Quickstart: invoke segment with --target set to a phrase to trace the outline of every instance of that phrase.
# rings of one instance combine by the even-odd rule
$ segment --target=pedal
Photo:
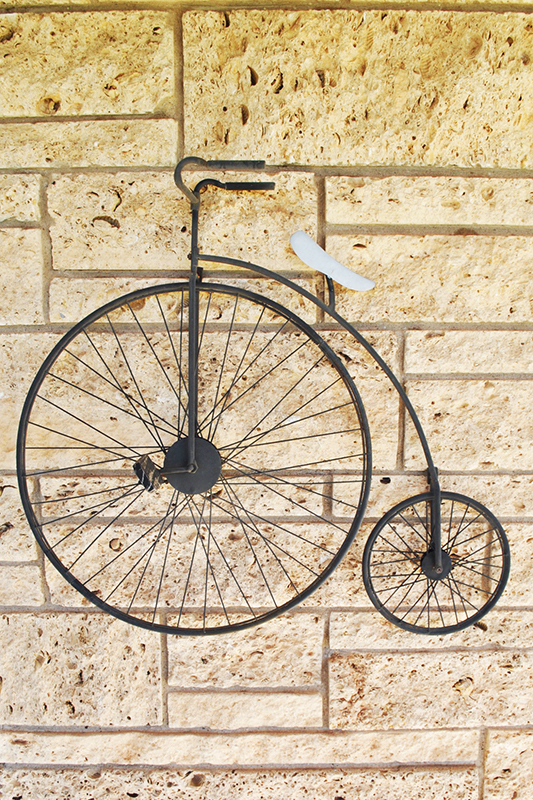
[[[150,492],[158,488],[164,480],[161,475],[161,471],[153,462],[148,455],[144,455],[133,466],[134,471],[139,480],[139,482],[146,490]]]

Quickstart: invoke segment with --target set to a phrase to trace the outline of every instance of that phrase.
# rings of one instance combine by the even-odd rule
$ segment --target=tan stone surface
[[[125,793],[130,796],[134,794],[142,800],[150,800],[161,795],[170,800],[226,800],[230,797],[238,797],[244,800],[261,800],[265,797],[280,798],[290,796],[291,800],[322,800],[326,797],[354,796],[366,800],[402,800],[419,796],[432,800],[477,800],[478,782],[475,769],[457,768],[422,771],[403,768],[387,770],[361,770],[349,772],[340,769],[287,771],[280,768],[274,772],[239,771],[143,770],[99,769],[71,770],[13,769],[0,772],[8,796],[20,794],[26,800],[26,793],[34,800],[59,800],[67,792],[73,793],[78,800],[102,800]]]
[[[460,649],[471,650],[475,648],[524,648],[533,646],[533,614],[527,610],[499,610],[497,605],[480,622],[462,631],[441,636],[425,636],[404,631],[393,625],[377,612],[340,612],[332,614],[330,626],[330,647],[334,650],[351,650],[358,651],[363,649],[391,651],[398,650],[420,650],[429,652]]]
[[[338,311],[350,321],[384,322],[436,322],[514,323],[529,322],[531,314],[529,291],[531,268],[531,243],[528,237],[452,236],[327,236],[327,251],[344,264],[376,282],[376,288],[362,294],[338,288]]]
[[[51,230],[53,253],[53,267],[58,270],[97,269],[121,270],[126,269],[188,269],[189,236],[181,231],[189,224],[189,206],[174,184],[171,173],[127,174],[128,173],[59,176],[51,181],[48,192],[49,211],[54,221]]]
[[[533,395],[533,384],[529,381],[454,380],[442,381],[408,381],[407,386],[408,394],[420,418],[434,457],[442,469],[480,470],[519,469],[527,470],[533,468],[533,431],[530,412]],[[406,465],[422,467],[421,449],[414,437],[414,428],[409,426],[406,439]]]
[[[448,164],[525,167],[531,163],[527,129],[531,109],[527,95],[531,41],[527,15],[467,14],[433,11],[321,11],[233,11],[227,21],[222,13],[188,13],[185,18],[186,149],[199,154],[207,150],[218,157],[262,157],[271,162],[337,163]],[[214,123],[207,133],[203,120],[209,116]],[[204,85],[205,72],[213,76],[207,91]]]
[[[530,179],[465,178],[455,177],[412,177],[395,176],[386,178],[350,177],[327,177],[327,222],[337,224],[457,225],[459,229],[469,225],[502,225],[530,226],[533,222],[533,187]]]
[[[82,725],[122,726],[159,724],[161,718],[159,638],[154,635],[100,614],[44,615],[36,618],[26,614],[13,615],[3,614],[0,620],[2,635],[1,673],[3,677],[1,703],[3,724],[12,725]],[[71,753],[79,763],[81,754],[74,749]],[[100,762],[104,751],[100,750]]]
[[[0,221],[34,221],[39,219],[39,177],[34,175],[0,175]]]
[[[37,553],[35,540],[26,519],[16,484],[16,477],[4,476],[0,481],[0,561],[28,561],[35,560]]]
[[[36,323],[43,321],[42,310],[42,248],[40,231],[9,229],[0,231],[0,267],[1,271],[0,288],[1,301],[0,312],[0,325]]]
[[[59,337],[45,333],[29,333],[27,334],[5,334],[0,337],[0,374],[2,383],[0,401],[0,432],[2,440],[1,459],[1,467],[7,469],[14,469],[17,429],[21,411],[26,394],[35,375],[42,362]],[[15,484],[11,478],[6,483]]]
[[[108,11],[102,12],[39,15],[31,14],[2,16],[0,26],[7,31],[1,39],[4,60],[2,101],[0,105],[0,115],[4,117],[41,116],[89,114],[144,113],[156,111],[173,113],[173,44],[172,21],[168,14],[146,11]],[[33,73],[27,69],[31,60]]]
[[[333,728],[384,729],[454,727],[473,727],[485,725],[531,725],[531,674],[533,663],[531,652],[518,650],[505,652],[401,653],[333,655],[330,660],[330,720]]]
[[[452,374],[456,373],[471,374],[481,373],[520,374],[533,372],[533,335],[527,331],[485,331],[469,330],[465,331],[409,331],[406,337],[405,360],[405,372],[412,373]]]
[[[337,735],[304,732],[273,736],[266,734],[239,734],[231,737],[225,734],[201,735],[135,732],[131,733],[86,732],[81,735],[66,733],[0,732],[0,754],[3,762],[9,764],[102,764],[102,753],[112,752],[116,764],[185,765],[189,768],[199,765],[259,765],[264,768],[273,765],[292,766],[316,764],[321,765],[380,765],[392,762],[399,766],[405,764],[474,764],[478,753],[478,731],[442,731],[396,732],[382,731],[376,732],[341,733]]]
[[[523,516],[528,517],[533,513],[533,476],[527,475],[497,475],[475,476],[471,475],[459,476],[447,475],[442,477],[442,487],[447,490],[461,493],[478,500],[487,507],[499,518]]]
[[[484,797],[488,800],[503,800],[511,797],[515,800],[527,800],[531,792],[531,776],[533,768],[533,743],[531,731],[489,731],[485,768]]]
[[[419,474],[405,475],[392,473],[388,475],[373,475],[371,485],[369,500],[365,514],[365,519],[378,519],[392,507],[405,498],[428,491],[427,479],[425,475]],[[340,500],[333,504],[335,515],[344,516],[347,508],[343,506],[343,501],[354,503],[352,487],[348,484],[342,483],[342,476],[336,484],[335,494]]]
[[[270,694],[225,692],[210,693],[169,693],[168,701],[169,725],[174,728],[195,728],[217,730],[227,730],[271,727],[282,728],[322,727],[322,696],[318,694]]]
[[[293,616],[284,616],[254,628],[218,637],[208,637],[199,639],[183,638],[172,638],[168,640],[169,663],[169,684],[181,687],[210,687],[225,688],[242,686],[251,687],[314,686],[320,684],[323,630],[323,620],[313,614],[297,614]],[[273,662],[277,666],[272,669]]]
[[[0,566],[0,605],[7,606],[40,606],[44,601],[44,597],[41,579],[41,570],[39,566],[25,565],[13,565],[11,566]]]
[[[533,606],[533,594],[530,577],[533,564],[531,526],[527,524],[506,523],[504,527],[509,540],[511,556],[511,569],[508,583],[500,601],[500,606]]]
[[[174,165],[177,136],[177,123],[172,120],[134,120],[104,120],[72,122],[7,123],[2,125],[0,131],[0,167],[16,168],[103,166],[170,166]]]

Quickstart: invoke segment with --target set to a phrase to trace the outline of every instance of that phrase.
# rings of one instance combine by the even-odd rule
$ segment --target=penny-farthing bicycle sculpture
[[[262,162],[209,162],[189,157],[176,166],[175,181],[192,203],[192,235],[189,279],[140,289],[108,303],[74,326],[56,345],[37,374],[24,405],[18,436],[18,476],[24,508],[41,549],[64,577],[91,602],[120,619],[147,629],[185,635],[213,634],[239,630],[275,617],[308,597],[332,573],[352,543],[363,518],[370,488],[371,446],[368,423],[359,392],[341,360],[316,329],[280,303],[241,286],[203,280],[202,267],[213,264],[240,269],[249,276],[263,276],[299,294],[355,338],[383,370],[397,390],[418,433],[427,462],[429,491],[395,505],[374,527],[363,553],[363,581],[373,604],[388,620],[410,631],[436,635],[459,630],[479,620],[501,596],[509,573],[509,547],[503,528],[492,513],[477,501],[442,489],[420,421],[400,382],[366,339],[336,311],[333,279],[357,291],[374,285],[333,260],[302,231],[290,239],[301,260],[327,275],[328,302],[272,271],[237,259],[199,253],[197,241],[201,192],[208,186],[234,191],[272,189],[272,182],[225,183],[205,178],[192,191],[181,180],[184,166],[217,169],[262,169]]]

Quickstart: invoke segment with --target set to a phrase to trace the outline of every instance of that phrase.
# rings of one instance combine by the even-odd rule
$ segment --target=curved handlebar
[[[193,191],[184,184],[181,173],[184,168],[193,165],[201,169],[260,171],[265,168],[265,162],[261,160],[252,160],[246,161],[242,160],[224,160],[220,161],[212,160],[205,160],[201,158],[192,156],[182,159],[177,165],[174,172],[174,180],[177,186],[189,200],[193,208],[199,208],[200,198],[196,191],[200,185],[208,185],[202,181]],[[221,188],[232,190],[244,190],[273,189],[275,184],[271,182],[232,182],[222,183],[218,181],[213,183]]]

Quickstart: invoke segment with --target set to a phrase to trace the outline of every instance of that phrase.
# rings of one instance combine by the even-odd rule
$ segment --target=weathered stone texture
[[[166,13],[143,11],[107,11],[99,12],[36,15],[30,14],[7,15],[0,17],[0,26],[5,32],[2,37],[3,71],[3,91],[0,103],[0,116],[7,117],[165,112],[173,113],[173,44],[172,21]],[[28,62],[33,65],[28,71]]]
[[[220,157],[262,157],[271,162],[336,163],[449,164],[520,167],[531,165],[528,126],[532,110],[528,96],[531,41],[530,17],[520,14],[472,14],[432,11],[234,11],[225,17],[223,13],[188,13],[185,17],[185,95],[187,114],[185,136],[188,151]],[[213,121],[208,131],[203,123],[208,116]],[[212,76],[209,86],[205,86],[205,73]]]
[[[0,481],[0,561],[28,561],[35,560],[37,555],[35,539],[32,534],[24,513],[16,484],[15,476],[11,477],[5,476]]]
[[[409,373],[452,374],[456,373],[515,374],[533,373],[533,335],[527,331],[469,331],[409,331],[406,336],[405,359],[405,371]]]
[[[47,614],[37,618],[26,614],[10,615],[4,613],[0,619],[1,635],[3,645],[1,655],[2,693],[0,698],[3,724],[12,725],[95,725],[108,726],[155,725],[161,721],[159,681],[159,639],[152,634],[100,614]],[[72,751],[76,764],[81,760],[75,747]]]
[[[530,524],[506,523],[504,527],[509,540],[511,556],[511,570],[509,580],[500,601],[500,605],[511,606],[523,606],[527,607],[533,605],[533,588],[531,584],[531,577],[533,566],[533,553],[532,548],[533,538]]]
[[[322,696],[318,694],[270,694],[225,692],[210,693],[169,693],[168,701],[169,725],[174,728],[193,728],[217,730],[249,729],[270,727],[275,728],[285,728],[322,727]]]
[[[531,654],[527,651],[506,651],[508,652],[401,653],[333,655],[330,661],[330,719],[333,728],[384,729],[452,727],[472,727],[486,725],[531,725],[531,676],[533,665]]]
[[[468,225],[519,226],[531,226],[533,222],[533,187],[530,179],[463,178],[457,177],[406,177],[394,176],[385,178],[353,177],[331,177],[327,179],[327,205],[326,218],[329,223],[364,225],[368,224],[435,225],[456,225],[459,231]]]
[[[14,565],[10,566],[0,566],[0,606],[39,606],[44,602],[44,596],[41,581],[41,570],[39,566],[27,565]]]
[[[533,740],[531,731],[489,731],[485,768],[484,796],[485,800],[506,800],[511,797],[515,800],[528,800],[531,794],[531,777],[533,770]]]
[[[125,120],[68,121],[62,122],[52,121],[29,123],[6,123],[0,127],[0,167],[17,168],[103,166],[174,166],[177,137],[177,123],[172,120],[131,119]]]
[[[0,175],[0,222],[7,222],[18,221],[20,222],[39,220],[39,177],[32,175]]]
[[[478,470],[516,469],[533,470],[533,427],[530,411],[533,398],[533,385],[531,381],[452,380],[444,381],[429,381],[408,381],[407,386],[408,394],[420,418],[431,447],[433,455],[442,469]],[[406,447],[406,465],[423,467],[421,448],[415,438],[414,427],[408,426]]]
[[[330,646],[332,650],[351,650],[358,651],[363,649],[390,651],[411,649],[431,652],[460,649],[471,650],[475,648],[491,647],[524,648],[533,646],[533,614],[527,610],[499,610],[497,606],[478,623],[462,631],[446,635],[429,637],[404,631],[393,625],[377,612],[338,612],[332,614],[330,626]]]
[[[376,282],[374,290],[361,293],[339,288],[338,311],[350,321],[381,322],[519,323],[529,322],[531,314],[530,287],[532,268],[531,240],[526,237],[475,236],[327,236],[327,251],[347,266]]]
[[[36,323],[43,321],[42,302],[42,248],[40,231],[8,229],[0,231],[0,264],[1,268],[0,289],[1,304],[0,309],[0,325]]]
[[[218,637],[208,637],[197,640],[189,638],[173,638],[168,640],[169,662],[169,684],[181,687],[272,687],[317,685],[320,681],[323,632],[323,620],[317,616],[305,614],[284,617],[244,631]],[[272,669],[273,662],[277,667]]]
[[[78,800],[104,800],[125,793],[143,800],[151,800],[162,795],[169,800],[228,800],[229,796],[250,800],[289,797],[293,800],[323,800],[330,797],[353,796],[365,800],[402,800],[419,796],[429,800],[478,800],[478,781],[475,769],[441,769],[436,772],[405,769],[389,770],[361,770],[350,772],[339,769],[321,770],[291,770],[231,772],[202,770],[194,771],[97,769],[73,770],[3,770],[0,775],[7,797],[20,795],[23,800],[61,800],[70,793]]]
[[[394,762],[396,766],[421,764],[475,764],[479,747],[477,730],[440,730],[411,732],[381,730],[377,732],[363,731],[337,734],[303,732],[272,736],[268,734],[207,735],[139,732],[124,733],[86,732],[82,735],[0,731],[0,755],[4,764],[77,764],[98,765],[102,764],[102,753],[113,752],[115,763],[122,765],[186,765],[189,769],[199,765],[285,766],[315,765],[355,765],[368,766]]]
[[[2,386],[0,400],[0,432],[2,443],[0,462],[1,468],[14,470],[17,429],[21,411],[26,394],[37,371],[45,357],[59,337],[54,335],[39,333],[5,334],[0,337],[0,373]],[[6,483],[13,484],[14,480],[10,479]]]

